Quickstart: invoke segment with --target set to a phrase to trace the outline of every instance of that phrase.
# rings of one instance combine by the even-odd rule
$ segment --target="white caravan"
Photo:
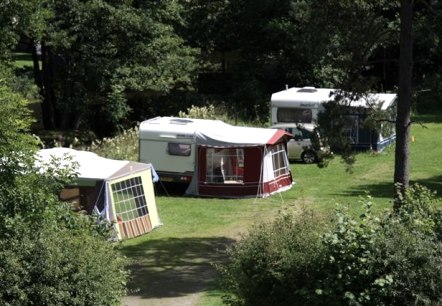
[[[186,193],[192,195],[222,197],[235,197],[258,196],[263,197],[289,189],[293,183],[290,167],[286,153],[287,143],[291,135],[284,130],[233,126],[217,120],[164,117],[157,117],[141,122],[139,136],[139,158],[141,162],[149,162],[154,165],[161,181],[189,183]]]
[[[301,124],[315,124],[318,117],[318,113],[324,110],[323,104],[334,99],[333,94],[338,90],[326,88],[304,87],[301,88],[293,87],[272,94],[271,99],[271,126],[282,124],[292,123]],[[389,131],[386,135],[362,128],[362,123],[366,116],[365,112],[357,113],[353,111],[348,114],[352,119],[353,124],[349,129],[348,133],[354,149],[372,149],[378,152],[395,140],[395,135],[394,128],[381,130]],[[381,110],[387,111],[394,110],[396,106],[397,95],[388,93],[371,93],[364,98],[357,101],[351,101],[350,107],[359,108],[367,108],[368,104],[373,102],[379,105]]]

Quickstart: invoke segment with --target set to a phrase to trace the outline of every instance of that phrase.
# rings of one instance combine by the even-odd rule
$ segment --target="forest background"
[[[16,68],[15,73],[34,83],[38,89],[34,97],[44,130],[87,131],[98,137],[110,136],[147,118],[162,115],[175,115],[189,107],[213,105],[234,119],[263,124],[268,123],[270,94],[290,86],[313,86],[358,91],[397,92],[399,48],[399,1],[315,1],[225,0],[203,1],[168,0],[164,1],[109,0],[73,1],[62,2],[49,0],[14,0],[1,3],[0,61]],[[441,1],[416,1],[414,5],[413,34],[414,49],[413,92],[414,109],[430,111],[441,107],[442,20],[441,15],[442,5]],[[24,56],[33,60],[27,65],[17,65],[17,60]]]

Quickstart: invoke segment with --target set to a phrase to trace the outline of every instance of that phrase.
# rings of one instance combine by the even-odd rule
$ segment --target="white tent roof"
[[[238,145],[256,145],[271,144],[280,139],[285,134],[279,130],[275,129],[244,127],[230,125],[218,120],[199,119],[164,117],[158,117],[142,122],[140,126],[140,139],[165,138],[194,138],[198,144],[207,145],[227,145],[231,144]]]
[[[114,160],[103,158],[94,153],[86,151],[80,151],[68,148],[53,148],[49,149],[45,149],[37,151],[37,160],[42,164],[50,162],[54,158],[62,160],[62,165],[67,167],[72,162],[78,163],[79,167],[77,170],[79,179],[105,180],[111,177],[128,164],[133,162],[128,161]],[[147,163],[145,167],[148,167]]]

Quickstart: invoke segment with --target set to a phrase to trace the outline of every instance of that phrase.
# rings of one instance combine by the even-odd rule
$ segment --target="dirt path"
[[[197,305],[200,298],[209,287],[216,277],[216,271],[212,264],[224,260],[221,250],[234,241],[229,238],[192,238],[176,239],[170,238],[166,240],[149,242],[149,249],[142,246],[135,247],[129,251],[136,255],[134,264],[131,268],[133,277],[129,284],[129,290],[137,290],[123,299],[123,305],[132,306],[158,305],[162,306],[185,305]],[[175,250],[180,250],[179,254]]]

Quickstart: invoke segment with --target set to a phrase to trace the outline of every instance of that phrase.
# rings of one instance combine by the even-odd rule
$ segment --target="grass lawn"
[[[14,65],[18,68],[31,67],[32,69],[33,65],[32,56],[30,53],[23,53],[17,52],[13,54],[14,61]]]
[[[348,173],[338,157],[331,161],[328,167],[320,169],[315,165],[307,165],[295,162],[291,166],[296,184],[287,192],[264,199],[246,199],[236,200],[193,198],[174,196],[157,196],[157,204],[160,217],[164,225],[147,235],[123,242],[122,251],[133,260],[133,277],[129,288],[139,290],[130,294],[138,297],[137,302],[125,301],[129,305],[170,305],[182,303],[179,298],[189,297],[189,305],[221,305],[221,296],[216,283],[216,273],[211,264],[223,260],[223,254],[219,251],[252,228],[253,224],[269,221],[281,210],[295,209],[301,205],[311,206],[318,214],[332,213],[337,203],[348,205],[355,214],[361,209],[358,199],[368,191],[374,199],[376,211],[391,207],[393,187],[394,146],[381,153],[359,153],[352,175]],[[410,181],[418,182],[442,194],[442,123],[441,116],[421,116],[419,120],[425,124],[425,129],[417,124],[412,127],[413,140],[410,144]]]

